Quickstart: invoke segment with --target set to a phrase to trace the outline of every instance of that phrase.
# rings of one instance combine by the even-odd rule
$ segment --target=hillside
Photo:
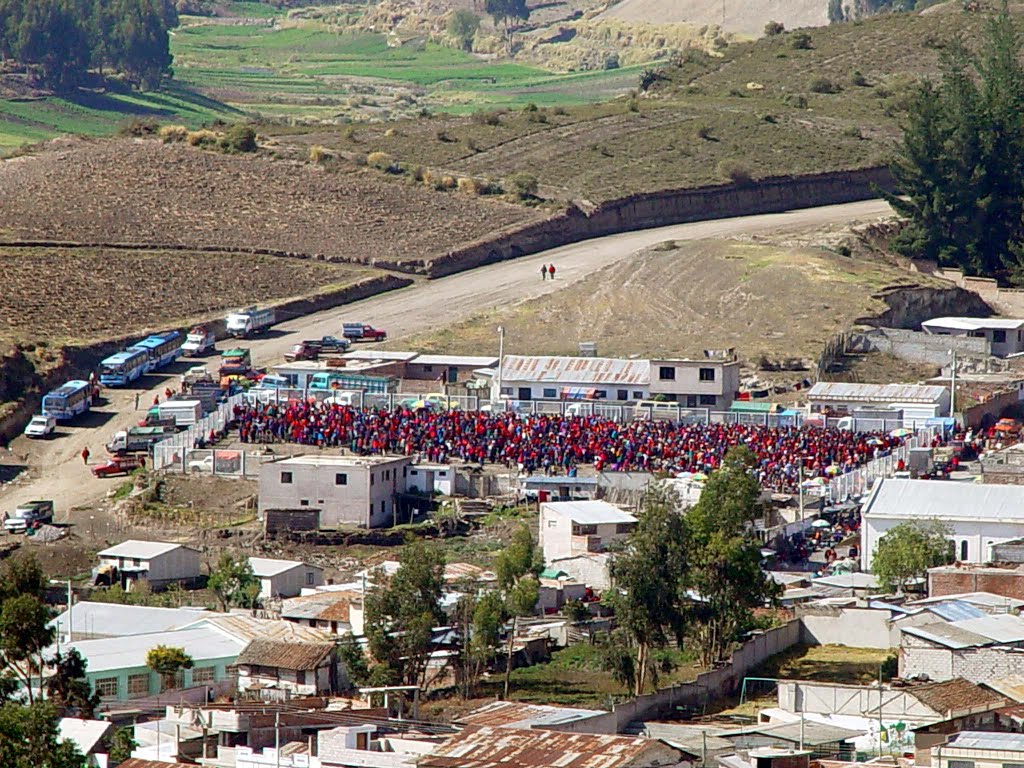
[[[782,23],[788,28],[826,26],[829,22],[827,12],[828,0],[628,0],[627,0],[621,0],[600,17],[655,24],[674,23],[687,23],[697,25],[718,25],[725,31],[756,37],[760,36],[767,22],[774,21]]]

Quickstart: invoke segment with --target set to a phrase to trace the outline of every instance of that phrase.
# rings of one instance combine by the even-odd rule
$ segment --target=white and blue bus
[[[72,419],[77,415],[90,409],[92,402],[92,393],[90,383],[80,380],[73,380],[67,382],[58,388],[44,395],[42,402],[42,415],[51,416],[59,421]]]
[[[150,359],[147,350],[129,349],[128,350],[117,353],[101,361],[99,378],[102,385],[108,387],[124,386],[138,379],[149,369]]]
[[[151,336],[130,347],[129,350],[145,350],[149,357],[149,364],[147,368],[147,372],[161,368],[175,361],[181,355],[182,335],[177,331],[171,331],[166,333]]]

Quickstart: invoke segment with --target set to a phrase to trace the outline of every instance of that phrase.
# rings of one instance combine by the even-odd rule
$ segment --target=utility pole
[[[498,326],[499,346],[499,355],[497,375],[497,398],[499,402],[502,402],[502,388],[503,380],[502,376],[504,347],[504,336],[505,334],[503,326]]]
[[[280,709],[278,708],[275,712],[275,758],[276,768],[280,768],[281,764],[280,759]]]
[[[955,418],[956,377],[957,358],[956,357],[956,349],[950,349],[949,352],[952,360],[951,365],[950,379],[951,383],[950,402],[950,410],[949,417]]]
[[[878,755],[880,759],[882,756],[882,743],[883,721],[883,701],[882,666],[880,663],[879,667],[878,680],[880,697],[879,698],[878,721],[879,728],[878,739]]]

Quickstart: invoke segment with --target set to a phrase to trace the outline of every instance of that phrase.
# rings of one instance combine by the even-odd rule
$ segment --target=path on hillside
[[[691,223],[602,237],[430,281],[419,281],[408,287],[337,308],[279,323],[269,338],[241,342],[251,349],[254,363],[263,366],[281,361],[285,352],[300,339],[339,333],[343,320],[364,321],[386,329],[392,339],[451,325],[479,311],[526,300],[557,291],[601,268],[627,258],[639,250],[666,240],[693,240],[798,228],[802,229],[874,218],[892,213],[885,201],[869,201],[771,214]],[[88,446],[94,464],[106,455],[103,446],[115,430],[128,428],[142,417],[155,396],[178,385],[178,373],[199,361],[182,362],[168,374],[148,376],[139,389],[104,390],[108,401],[70,426],[59,426],[59,437],[50,441],[14,440],[8,453],[0,455],[0,479],[8,479],[22,467],[27,467],[16,480],[0,488],[0,510],[13,510],[17,503],[38,498],[55,500],[58,519],[88,524],[88,507],[104,497],[107,492],[125,479],[95,480],[79,455]],[[556,281],[541,281],[538,272],[543,263],[556,264]],[[139,412],[134,409],[136,392],[139,396]],[[481,350],[481,354],[496,353],[496,349]]]

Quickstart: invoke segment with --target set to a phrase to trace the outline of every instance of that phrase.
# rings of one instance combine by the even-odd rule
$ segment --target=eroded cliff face
[[[877,297],[888,305],[889,309],[874,317],[859,318],[856,323],[876,327],[884,327],[914,330],[919,330],[922,322],[929,319],[945,316],[962,316],[987,317],[996,313],[978,294],[953,286],[948,288],[924,287],[896,288],[880,293]]]

